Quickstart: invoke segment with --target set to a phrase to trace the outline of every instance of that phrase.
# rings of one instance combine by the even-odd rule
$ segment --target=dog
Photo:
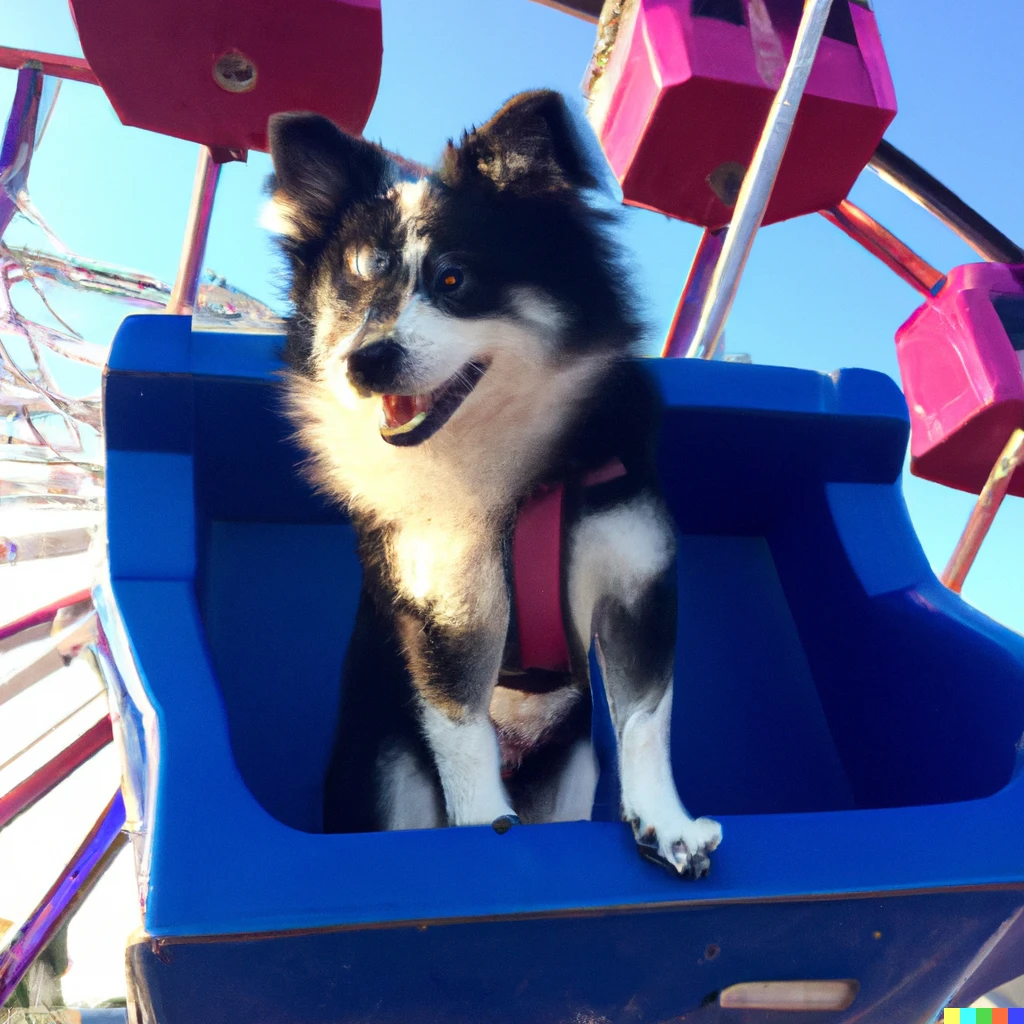
[[[290,277],[286,403],[315,485],[346,508],[357,533],[364,578],[360,605],[344,669],[338,735],[325,790],[325,829],[346,832],[495,823],[495,827],[590,818],[598,771],[590,736],[591,706],[588,651],[595,640],[618,746],[623,819],[631,823],[641,851],[681,875],[703,876],[722,834],[718,822],[688,816],[674,787],[669,748],[677,601],[674,533],[655,473],[658,392],[631,357],[641,331],[633,289],[593,196],[598,180],[584,140],[558,93],[537,90],[515,96],[486,123],[448,145],[437,170],[418,178],[374,144],[347,135],[318,114],[276,114],[268,128],[274,170],[267,187]],[[527,671],[519,664],[509,556],[517,513],[539,487],[564,481],[562,596],[570,665],[563,671]]]

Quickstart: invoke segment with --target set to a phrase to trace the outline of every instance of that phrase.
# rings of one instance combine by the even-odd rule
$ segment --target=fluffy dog
[[[660,496],[654,460],[658,405],[656,390],[630,357],[639,333],[633,294],[601,215],[587,199],[597,179],[560,95],[542,90],[513,97],[489,122],[447,146],[438,170],[416,181],[379,147],[347,135],[316,114],[282,114],[271,120],[272,202],[291,275],[287,402],[317,486],[345,505],[358,534],[364,576],[361,603],[344,671],[339,731],[326,789],[326,828],[347,831],[588,819],[598,774],[590,736],[589,648],[594,638],[618,742],[623,818],[632,823],[641,850],[682,874],[701,876],[722,834],[717,822],[689,817],[676,792],[668,755],[676,615],[675,545],[671,519]],[[527,671],[520,666],[511,588],[510,547],[517,512],[539,486],[564,482],[562,600],[571,663],[565,671]]]

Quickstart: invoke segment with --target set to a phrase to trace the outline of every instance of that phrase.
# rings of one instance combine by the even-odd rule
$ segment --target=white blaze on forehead
[[[427,179],[422,178],[416,181],[401,181],[394,185],[387,195],[398,203],[403,219],[411,219],[416,217],[420,214],[428,183]]]
[[[396,204],[403,224],[406,230],[406,239],[401,257],[410,270],[410,291],[414,288],[419,269],[426,254],[427,245],[426,238],[420,235],[420,228],[423,211],[423,205],[427,194],[429,183],[425,177],[415,181],[403,181],[398,183],[389,191],[388,196]]]

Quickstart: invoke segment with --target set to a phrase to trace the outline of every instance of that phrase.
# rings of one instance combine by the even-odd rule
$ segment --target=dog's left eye
[[[464,281],[464,273],[459,267],[447,266],[438,271],[435,281],[435,290],[442,293],[451,293],[459,289],[462,285]]]

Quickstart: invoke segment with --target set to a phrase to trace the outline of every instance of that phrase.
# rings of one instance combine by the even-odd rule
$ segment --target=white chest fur
[[[403,522],[392,534],[388,550],[389,567],[401,595],[418,607],[428,610],[435,621],[458,629],[485,622],[495,624],[495,617],[504,618],[507,614],[507,597],[503,569],[492,531],[476,517],[465,516],[453,521],[425,517]]]

